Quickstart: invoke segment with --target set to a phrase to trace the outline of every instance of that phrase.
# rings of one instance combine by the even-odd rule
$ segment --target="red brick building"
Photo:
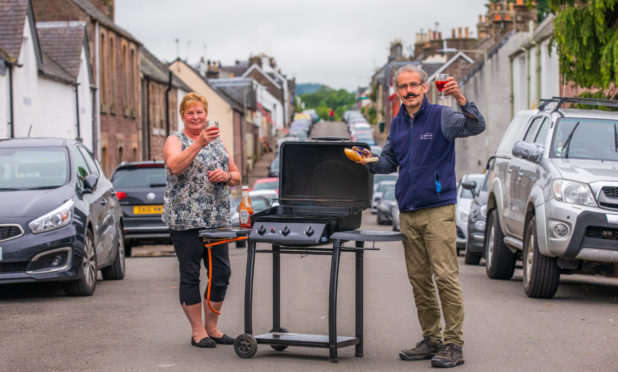
[[[114,24],[113,19],[114,6],[112,0],[32,0],[36,21],[86,21],[87,34],[91,59],[95,77],[97,110],[95,122],[95,153],[107,175],[122,161],[142,160],[141,129],[140,75],[140,44],[131,34]]]

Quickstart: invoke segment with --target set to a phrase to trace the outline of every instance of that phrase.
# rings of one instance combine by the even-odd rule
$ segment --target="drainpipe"
[[[147,160],[151,160],[151,147],[150,134],[151,136],[150,129],[150,77],[146,75],[144,77],[146,81],[146,134],[146,138]]]
[[[513,56],[509,56],[509,67],[510,89],[510,108],[511,116],[509,117],[513,118],[515,114],[514,103],[514,71],[513,73],[514,67],[514,58]]]
[[[14,128],[14,107],[13,84],[13,63],[7,63],[8,65],[9,88],[9,129],[9,138],[14,138],[15,133]]]
[[[75,83],[74,85],[75,91],[76,114],[76,140],[81,143],[82,141],[80,130],[80,122],[79,101],[79,90],[78,92],[79,83]]]
[[[92,86],[90,87],[92,94],[92,103],[91,101],[92,107],[91,114],[92,136],[92,146],[93,152],[96,151],[96,144],[97,144],[95,135],[96,131],[96,113],[97,111],[96,106],[96,102],[97,90],[96,86]]]
[[[100,97],[100,91],[101,83],[100,78],[101,74],[100,69],[100,45],[99,22],[95,20],[94,29],[94,35],[93,39],[94,43],[95,63],[96,75],[96,94],[94,98],[95,103],[93,108],[95,111],[95,121],[96,133],[93,133],[93,137],[96,137],[95,145],[94,151],[98,160],[102,162],[101,155],[102,157],[101,148],[101,117],[100,106],[101,102]]]
[[[535,69],[536,77],[535,75],[536,81],[536,107],[538,108],[540,104],[541,92],[541,64],[540,66],[541,58],[541,53],[540,46],[534,38],[534,32],[533,28],[534,26],[532,20],[529,23],[530,42],[535,48],[535,58],[536,64]]]
[[[172,76],[173,76],[171,71],[168,71],[168,86],[165,92],[165,101],[166,123],[166,136],[167,138],[170,134],[170,117],[169,98],[169,94],[172,89]]]

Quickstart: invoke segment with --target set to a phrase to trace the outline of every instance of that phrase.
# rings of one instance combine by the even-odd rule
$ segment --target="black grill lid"
[[[285,142],[281,145],[280,154],[279,197],[280,204],[289,206],[306,205],[358,208],[366,209],[370,206],[373,190],[373,176],[364,166],[356,163],[347,158],[344,153],[344,148],[355,146],[368,148],[367,144],[355,142]]]

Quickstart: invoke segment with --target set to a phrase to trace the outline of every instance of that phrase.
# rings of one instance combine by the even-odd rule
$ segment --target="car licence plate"
[[[0,261],[4,260],[3,259],[3,256],[2,247],[0,247]]]
[[[618,224],[618,215],[610,214],[606,214],[608,222],[614,224]]]
[[[142,205],[140,206],[134,206],[133,209],[133,214],[137,215],[138,214],[161,214],[163,210],[163,205]]]

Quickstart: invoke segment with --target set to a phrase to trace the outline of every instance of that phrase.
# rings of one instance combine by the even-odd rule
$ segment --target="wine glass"
[[[448,74],[438,74],[435,80],[436,87],[440,93],[439,99],[442,99],[446,98],[443,93],[443,90],[447,81],[447,80],[450,75]]]

